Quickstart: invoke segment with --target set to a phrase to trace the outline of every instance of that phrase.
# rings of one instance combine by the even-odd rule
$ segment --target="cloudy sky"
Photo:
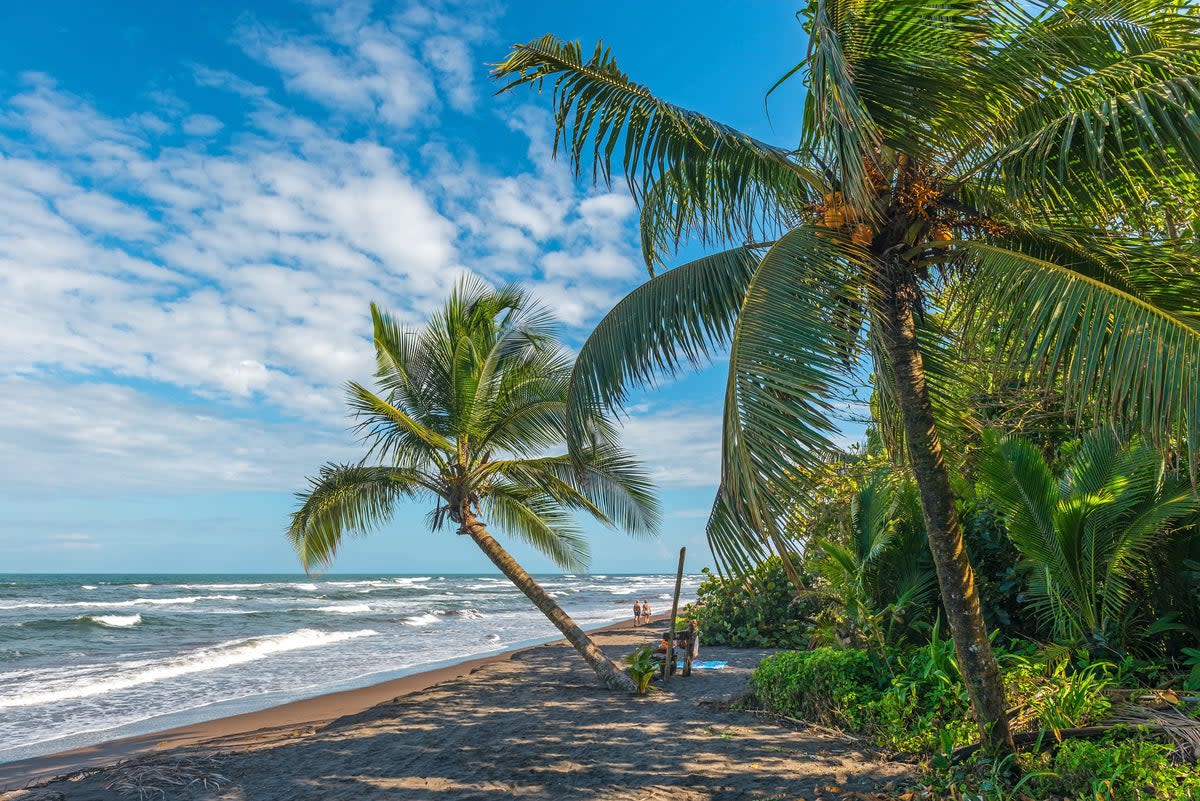
[[[773,95],[768,119],[762,96],[804,53],[803,33],[788,3],[660,2],[598,0],[482,2],[212,2],[50,0],[6,7],[0,19],[0,572],[294,572],[299,568],[282,535],[294,493],[323,461],[357,458],[343,403],[343,383],[370,377],[369,302],[375,301],[416,324],[462,273],[528,282],[558,313],[574,346],[622,295],[645,279],[634,236],[635,208],[623,185],[597,186],[552,159],[548,98],[525,91],[496,98],[486,64],[502,59],[509,45],[548,33],[612,45],[623,69],[664,96],[784,145],[797,140],[799,86]],[[688,545],[693,569],[709,561],[701,530],[718,473],[720,366],[638,397],[626,426],[627,443],[644,457],[659,482],[668,520],[660,540],[646,544],[595,528],[594,572],[669,571],[679,545]],[[337,572],[477,572],[491,567],[459,537],[427,533],[416,507],[389,530],[348,544],[335,565]],[[546,560],[514,547],[532,570],[549,569]]]

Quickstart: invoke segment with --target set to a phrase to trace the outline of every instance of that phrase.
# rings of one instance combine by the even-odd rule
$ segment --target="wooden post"
[[[664,686],[667,682],[669,675],[674,668],[675,660],[675,652],[674,647],[675,639],[676,619],[681,588],[681,584],[685,558],[686,548],[681,546],[680,551],[670,619],[669,624],[670,628],[668,644],[667,663],[667,668],[664,672]]]

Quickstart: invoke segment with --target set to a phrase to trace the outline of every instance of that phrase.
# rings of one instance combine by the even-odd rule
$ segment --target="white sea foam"
[[[199,649],[165,660],[127,663],[119,674],[71,682],[64,687],[60,683],[48,682],[40,688],[35,686],[24,692],[0,696],[0,709],[47,704],[101,695],[172,678],[253,662],[292,650],[322,646],[351,639],[376,635],[375,631],[369,629],[349,632],[325,632],[312,629],[302,629],[284,634],[230,641],[215,646]]]
[[[228,595],[208,595],[203,596],[168,598],[140,598],[124,601],[89,601],[58,603],[31,602],[14,604],[0,604],[0,610],[35,608],[94,608],[127,607],[143,605],[188,605],[207,600],[242,600],[244,596]]]
[[[369,612],[371,608],[368,604],[347,604],[343,605],[333,605],[318,607],[313,610],[323,612],[343,614],[349,614]]]
[[[85,616],[77,619],[84,620],[89,620],[93,622],[107,627],[118,628],[126,628],[138,625],[142,622],[142,618],[140,614],[135,614],[126,616],[116,615],[97,615]]]
[[[402,622],[407,625],[414,626],[426,626],[438,622],[440,618],[436,615],[431,613],[427,613],[420,615],[403,618]]]
[[[98,586],[92,585],[81,585],[81,589],[88,590],[96,590]]]
[[[312,583],[299,583],[295,584],[289,585],[297,589],[308,591],[316,591],[318,588],[316,584]]]

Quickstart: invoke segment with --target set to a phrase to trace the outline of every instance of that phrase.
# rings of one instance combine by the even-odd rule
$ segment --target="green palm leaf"
[[[627,296],[603,318],[581,348],[571,379],[569,420],[572,443],[582,443],[591,435],[590,420],[594,408],[620,409],[631,387],[653,383],[657,375],[677,373],[685,364],[695,367],[705,364],[729,339],[734,320],[758,260],[751,249],[739,248],[703,258],[660,274]]]
[[[553,79],[556,122],[555,152],[564,143],[576,173],[583,171],[586,158],[590,156],[592,174],[610,182],[614,157],[620,148],[620,163],[636,196],[641,195],[662,179],[676,183],[675,194],[687,194],[695,204],[706,198],[719,198],[721,203],[746,208],[747,197],[795,179],[797,169],[788,151],[768,145],[699,114],[660,100],[620,71],[608,50],[600,43],[586,60],[579,42],[563,42],[550,35],[516,47],[503,62],[494,66],[493,77],[508,81],[500,91],[526,85],[540,87],[548,79]],[[671,171],[677,165],[692,165]]]
[[[345,532],[364,534],[389,522],[396,505],[400,500],[431,492],[434,485],[428,478],[413,470],[379,466],[326,464],[317,477],[310,480],[310,490],[298,495],[301,505],[293,515],[287,534],[303,566],[308,570],[331,564]]]
[[[1178,443],[1188,451],[1193,470],[1200,459],[1200,331],[1190,314],[1175,314],[1090,277],[1036,257],[977,242],[959,243],[978,263],[966,286],[959,312],[969,338],[995,337],[1008,357],[1007,368],[1032,381],[1060,380],[1067,400],[1081,416],[1086,409],[1104,417],[1122,415],[1136,422],[1153,443]]]
[[[803,476],[820,468],[837,449],[830,438],[836,433],[832,398],[851,389],[851,378],[839,355],[846,351],[846,330],[838,324],[828,301],[858,268],[847,257],[854,252],[825,231],[802,227],[790,231],[766,252],[748,288],[733,336],[726,393],[721,485],[746,508],[745,516],[759,531],[774,531],[803,493]],[[783,490],[792,486],[795,497]]]

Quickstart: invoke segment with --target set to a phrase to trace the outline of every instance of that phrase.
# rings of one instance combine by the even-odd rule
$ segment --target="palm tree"
[[[1107,428],[1089,432],[1075,449],[1061,477],[1056,477],[1040,451],[1025,439],[985,431],[985,448],[979,471],[981,487],[1002,514],[1011,540],[1025,559],[1030,595],[1036,610],[1050,624],[1057,642],[1081,642],[1098,655],[1110,655],[1125,644],[1130,621],[1141,603],[1135,596],[1141,576],[1152,571],[1150,551],[1170,538],[1174,529],[1200,506],[1187,481],[1167,474],[1161,455],[1146,446],[1123,443]]]
[[[634,459],[620,448],[611,426],[597,414],[591,419],[592,443],[574,456],[552,453],[566,438],[567,387],[573,362],[552,337],[554,320],[516,286],[493,290],[477,281],[464,280],[422,330],[405,330],[388,314],[371,305],[377,366],[375,392],[353,381],[347,385],[348,400],[369,453],[362,463],[325,465],[301,494],[287,534],[306,570],[330,564],[346,532],[365,533],[389,522],[400,500],[432,498],[431,527],[437,532],[449,521],[475,544],[560,630],[609,688],[633,691],[635,685],[495,539],[484,520],[530,545],[567,571],[587,567],[588,546],[571,513],[582,511],[602,522],[638,535],[654,532],[660,517],[650,482]]]
[[[787,549],[780,522],[807,490],[803,478],[833,450],[834,412],[864,373],[874,372],[876,404],[892,453],[907,459],[917,483],[944,607],[982,738],[993,750],[1012,750],[1004,695],[962,535],[943,444],[954,410],[944,400],[955,379],[954,349],[988,341],[998,374],[1029,384],[1058,382],[1075,410],[1133,420],[1152,444],[1181,446],[1194,468],[1200,451],[1200,263],[1193,242],[1166,225],[1140,224],[1153,235],[1137,236],[1133,220],[1180,218],[1158,201],[1159,190],[1193,208],[1200,153],[1200,22],[1192,4],[1157,0],[1034,0],[812,0],[799,16],[808,35],[808,54],[781,82],[800,75],[808,89],[799,146],[776,147],[658,98],[625,75],[602,44],[591,53],[548,36],[517,47],[494,70],[506,87],[553,85],[557,140],[579,173],[588,164],[600,180],[621,169],[641,206],[641,241],[651,277],[604,318],[579,354],[572,385],[572,442],[585,443],[588,411],[595,403],[620,408],[630,388],[693,365],[728,346],[722,482],[708,529],[715,556],[737,571],[764,548]],[[655,269],[688,240],[726,249],[655,276]],[[936,311],[946,326],[928,326]]]

